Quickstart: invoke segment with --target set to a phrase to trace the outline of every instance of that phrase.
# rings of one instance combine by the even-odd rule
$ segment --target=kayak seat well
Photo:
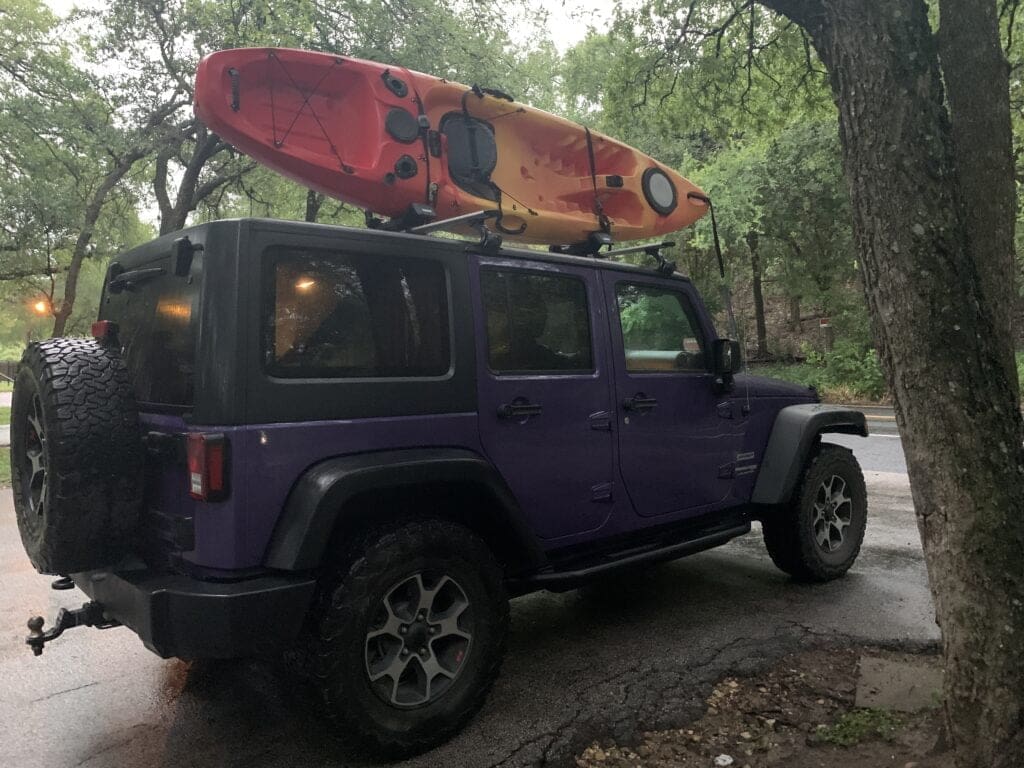
[[[447,138],[447,159],[449,175],[460,188],[477,197],[497,201],[497,193],[491,182],[491,175],[497,165],[498,155],[494,130],[488,122],[456,112],[444,116],[440,123],[440,132]]]

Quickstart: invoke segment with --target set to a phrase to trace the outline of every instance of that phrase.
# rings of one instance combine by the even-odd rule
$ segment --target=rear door
[[[606,340],[607,327],[599,281],[593,269],[563,265],[483,258],[475,265],[478,378],[479,422],[483,447],[518,499],[536,534],[544,539],[555,539],[598,529],[610,518],[615,500],[610,373]]]
[[[602,276],[610,320],[619,434],[619,465],[626,488],[637,514],[647,517],[674,514],[687,517],[723,505],[730,493],[742,418],[726,393],[720,392],[709,366],[713,329],[696,310],[699,300],[693,288],[685,282],[604,270]]]

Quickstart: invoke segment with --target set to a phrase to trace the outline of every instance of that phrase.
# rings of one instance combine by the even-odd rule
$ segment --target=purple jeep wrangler
[[[868,510],[862,472],[848,449],[820,441],[822,433],[867,434],[863,413],[819,404],[813,389],[740,374],[738,344],[719,338],[695,287],[665,264],[649,269],[613,261],[411,234],[262,220],[206,223],[126,252],[110,265],[93,339],[53,339],[28,346],[17,377],[12,414],[13,487],[23,544],[37,571],[61,576],[55,588],[80,587],[92,601],[60,615],[50,630],[35,616],[27,642],[36,653],[68,627],[125,625],[160,657],[219,658],[286,653],[304,659],[328,711],[347,733],[394,755],[422,751],[452,736],[481,705],[500,668],[509,619],[508,599],[537,589],[565,590],[617,569],[666,561],[723,544],[761,522],[768,551],[777,566],[797,579],[822,581],[842,576],[857,558]]]

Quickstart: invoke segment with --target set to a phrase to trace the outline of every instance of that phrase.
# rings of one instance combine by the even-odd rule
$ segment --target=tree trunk
[[[54,318],[53,337],[63,336],[74,307],[77,293],[77,283],[83,262],[86,256],[99,217],[110,193],[144,153],[141,149],[136,149],[124,157],[117,159],[90,198],[67,270],[64,287],[64,293],[60,306],[54,309]]]
[[[960,121],[959,141],[955,141],[946,110],[936,42],[929,27],[926,4],[916,0],[760,0],[807,29],[828,72],[838,109],[844,168],[850,190],[854,230],[874,332],[894,400],[943,644],[946,672],[944,713],[959,767],[1002,768],[1024,765],[1024,567],[1024,516],[1020,512],[1020,490],[1024,485],[1024,452],[1019,438],[1022,426],[1005,322],[989,290],[1006,261],[972,236],[973,222],[960,204],[959,172],[974,155],[956,156],[969,143],[985,144],[989,137],[973,135],[969,126],[987,125],[986,119]],[[1002,107],[989,101],[994,91],[1007,89],[1005,69],[998,88],[978,88],[970,108],[998,115]],[[1005,211],[990,223],[998,243],[1012,242],[1012,219]],[[971,33],[972,44],[1000,48],[990,28],[986,34]],[[967,108],[964,102],[951,99],[951,108]],[[952,77],[976,77],[967,69]],[[964,65],[947,59],[950,69]]]
[[[768,358],[767,337],[764,302],[762,286],[762,271],[760,255],[758,248],[758,236],[756,232],[749,232],[745,238],[751,255],[752,285],[756,331],[756,355],[758,359]]]
[[[180,230],[186,226],[189,214],[194,211],[201,202],[226,184],[239,178],[252,166],[229,169],[215,174],[202,182],[202,172],[211,159],[227,149],[227,145],[215,134],[209,132],[204,125],[196,121],[194,125],[195,141],[192,151],[184,168],[173,200],[171,200],[167,187],[169,173],[168,162],[179,153],[184,142],[177,136],[157,154],[152,187],[160,210],[160,235]]]
[[[1017,206],[1008,81],[1009,66],[1001,49],[997,3],[972,0],[939,0],[940,28],[938,39],[961,193],[960,200],[969,249],[978,267],[981,284],[990,306],[996,331],[1007,338],[1013,339],[1013,317],[1016,300],[1016,259],[1014,251],[1015,216]],[[1006,348],[1008,366],[1015,368],[1012,342]]]
[[[801,296],[791,296],[789,302],[789,315],[790,325],[792,330],[798,332],[801,330]]]

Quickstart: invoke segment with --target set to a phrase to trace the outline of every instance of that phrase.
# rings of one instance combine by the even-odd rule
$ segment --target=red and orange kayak
[[[649,238],[682,229],[709,210],[702,192],[694,184],[634,148],[555,115],[517,103],[503,93],[463,85],[403,68],[347,57],[300,50],[253,48],[218,51],[204,58],[198,67],[194,106],[198,117],[225,140],[268,167],[322,193],[384,216],[401,217],[413,203],[427,203],[442,219],[482,210],[499,210],[498,227],[506,236],[526,242],[560,244],[583,242],[595,231],[607,231],[615,241]]]

